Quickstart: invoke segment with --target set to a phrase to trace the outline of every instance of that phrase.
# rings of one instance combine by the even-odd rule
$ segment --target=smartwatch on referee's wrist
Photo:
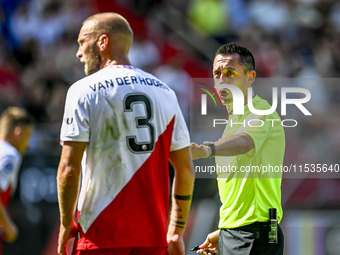
[[[203,145],[209,146],[211,149],[211,155],[207,157],[209,158],[214,157],[216,153],[216,149],[214,143],[212,142],[203,142]]]

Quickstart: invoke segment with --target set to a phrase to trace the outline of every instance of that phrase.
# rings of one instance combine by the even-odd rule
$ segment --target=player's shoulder
[[[78,93],[83,93],[87,91],[89,86],[91,86],[91,83],[92,85],[94,81],[98,79],[98,74],[99,74],[101,70],[99,70],[99,71],[93,74],[86,76],[85,77],[80,79],[71,85],[69,89],[69,93],[73,93],[71,94]]]
[[[12,154],[16,154],[15,153],[17,150],[9,143],[7,141],[1,140],[0,143],[0,147],[1,151],[3,151],[2,149],[8,153]]]
[[[115,65],[110,67],[115,70],[116,79],[117,85],[122,85],[139,84],[136,88],[138,90],[139,85],[141,87],[139,89],[143,90],[143,88],[149,88],[156,91],[159,97],[162,93],[168,97],[172,94],[172,96],[176,97],[174,92],[168,85],[153,74],[136,67],[132,66],[127,66]]]
[[[160,88],[160,91],[166,92],[164,93],[168,96],[172,95],[177,101],[177,99],[175,92],[165,83],[165,82],[161,80],[153,74],[152,74],[140,69],[137,70],[139,70],[138,73],[143,76],[146,77],[146,84],[149,85],[154,85],[155,88]]]
[[[93,91],[93,84],[95,84],[97,83],[99,78],[100,78],[100,74],[103,69],[102,69],[97,72],[93,74],[86,76],[73,83],[69,88],[67,93],[67,97],[70,98],[74,99],[77,98],[82,98],[87,96],[85,95],[91,94]]]
[[[16,148],[7,142],[5,141],[0,141],[0,159],[8,159],[19,160],[21,158],[20,154]]]

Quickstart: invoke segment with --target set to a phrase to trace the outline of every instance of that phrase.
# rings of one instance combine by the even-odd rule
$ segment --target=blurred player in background
[[[234,97],[230,90],[223,88],[217,89],[222,102],[227,108],[229,119],[221,139],[215,142],[207,142],[201,145],[192,142],[192,154],[194,159],[211,157],[215,157],[216,165],[236,168],[237,172],[224,172],[219,174],[217,179],[220,197],[222,204],[220,212],[219,230],[209,234],[198,253],[205,253],[204,250],[208,248],[213,251],[223,255],[245,255],[249,254],[274,255],[283,255],[284,238],[280,226],[276,227],[275,236],[275,243],[268,243],[269,228],[268,223],[270,216],[270,208],[275,208],[277,213],[275,218],[279,223],[282,217],[281,196],[281,189],[282,173],[264,175],[260,173],[249,173],[241,170],[251,166],[282,166],[285,149],[285,134],[282,125],[278,124],[272,125],[272,121],[264,120],[281,120],[276,111],[270,114],[263,116],[252,114],[248,106],[248,97],[252,98],[253,108],[260,110],[266,110],[271,108],[267,101],[254,94],[248,94],[248,88],[252,86],[256,76],[255,69],[255,61],[251,51],[235,43],[231,43],[222,46],[217,50],[213,65],[213,75],[215,84],[231,84],[237,87],[244,93],[244,115],[233,114],[233,103]],[[250,120],[252,124],[248,124]]]
[[[4,111],[0,118],[0,235],[2,239],[8,242],[14,242],[18,234],[18,230],[16,225],[11,219],[6,209],[10,200],[11,196],[15,191],[17,185],[17,181],[19,170],[24,152],[28,148],[30,136],[31,136],[34,122],[33,117],[22,108],[14,107],[10,107]],[[1,239],[0,241],[0,255],[1,253]]]
[[[127,21],[120,15],[113,13],[102,13],[90,17],[84,21],[78,37],[79,48],[76,55],[84,65],[85,77],[71,86],[67,95],[63,122],[61,130],[62,154],[58,171],[58,193],[61,222],[59,235],[58,254],[67,254],[67,243],[72,237],[76,237],[73,254],[168,254],[184,254],[183,234],[191,202],[194,180],[194,175],[189,146],[189,135],[174,92],[165,84],[153,76],[131,65],[128,56],[133,37],[133,33]],[[173,185],[172,208],[168,227],[169,187],[168,160],[176,171]],[[78,199],[78,224],[73,220]],[[82,172],[82,184],[79,195],[81,170]]]

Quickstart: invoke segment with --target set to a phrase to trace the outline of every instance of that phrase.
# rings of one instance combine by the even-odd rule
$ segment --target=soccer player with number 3
[[[102,13],[91,16],[84,21],[78,37],[79,48],[76,55],[84,65],[85,77],[72,85],[67,94],[61,133],[62,153],[57,175],[58,195],[61,221],[58,246],[58,254],[67,254],[67,245],[69,240],[75,236],[73,253],[78,255],[109,254],[184,254],[183,234],[191,202],[194,180],[194,174],[190,151],[189,134],[174,92],[165,84],[152,75],[131,65],[128,56],[133,37],[133,33],[127,21],[121,16],[115,13]],[[169,179],[168,164],[169,160],[175,170],[170,220],[168,220],[169,194]],[[78,222],[73,221],[76,210]]]

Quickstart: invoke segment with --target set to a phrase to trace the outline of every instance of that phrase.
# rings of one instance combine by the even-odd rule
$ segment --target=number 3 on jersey
[[[126,136],[127,145],[130,151],[134,153],[146,153],[154,151],[155,137],[154,127],[150,121],[152,120],[153,116],[153,112],[152,103],[150,99],[144,94],[138,93],[133,94],[129,94],[125,97],[123,102],[124,106],[124,112],[133,112],[133,104],[144,104],[146,112],[146,116],[136,116],[135,118],[137,130],[138,133],[140,128],[148,128],[149,137],[149,142],[138,142],[136,136]]]

